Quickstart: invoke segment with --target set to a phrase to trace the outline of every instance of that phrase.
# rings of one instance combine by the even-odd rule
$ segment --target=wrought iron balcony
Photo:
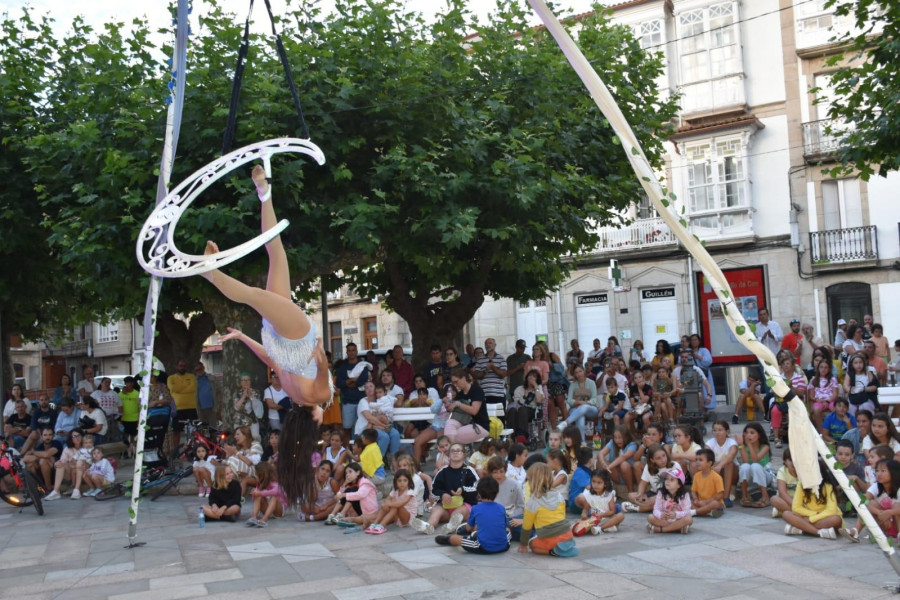
[[[820,266],[878,259],[877,238],[877,226],[866,226],[815,232],[810,232],[810,241],[811,257],[813,266]]]
[[[849,130],[850,126],[839,120],[833,119],[825,119],[802,124],[804,145],[804,157],[808,159],[820,159],[834,154],[842,145],[843,132]]]
[[[604,227],[598,230],[600,240],[593,253],[618,252],[656,247],[673,246],[677,244],[677,239],[666,224],[661,218],[640,219],[620,228],[610,227]]]

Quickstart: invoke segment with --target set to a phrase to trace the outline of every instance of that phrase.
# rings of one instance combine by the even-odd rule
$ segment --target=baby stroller
[[[549,416],[548,393],[544,387],[543,401],[536,406],[534,417],[529,423],[528,448],[533,451],[539,448],[546,447],[549,441]]]
[[[171,408],[168,406],[153,407],[148,410],[147,420],[148,428],[145,433],[145,438],[143,460],[143,464],[148,467],[167,466],[167,458],[164,454],[162,449],[171,421]]]

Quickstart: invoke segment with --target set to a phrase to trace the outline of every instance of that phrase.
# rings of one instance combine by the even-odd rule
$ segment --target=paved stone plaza
[[[205,529],[197,528],[197,496],[169,496],[142,505],[139,539],[147,545],[130,551],[126,546],[128,500],[64,499],[46,504],[47,514],[40,518],[31,507],[20,513],[6,505],[0,508],[0,598],[28,599],[159,600],[182,598],[335,598],[340,600],[407,599],[543,598],[566,599],[590,598],[691,599],[761,599],[881,598],[893,595],[882,586],[900,581],[878,549],[872,545],[782,535],[783,521],[768,518],[768,510],[732,509],[721,520],[698,518],[690,534],[651,535],[644,531],[645,517],[629,514],[619,533],[578,539],[579,558],[554,559],[515,552],[489,557],[469,555],[458,549],[436,546],[431,538],[391,527],[386,535],[342,534],[341,529],[316,523],[299,524],[292,516],[272,521],[267,529],[246,529],[243,524],[208,523]]]

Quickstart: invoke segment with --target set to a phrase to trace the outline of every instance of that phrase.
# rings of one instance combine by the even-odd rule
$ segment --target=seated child
[[[442,436],[437,439],[436,447],[435,466],[434,473],[435,477],[440,470],[449,464],[449,449],[451,445],[450,438],[446,436]]]
[[[660,473],[672,467],[674,463],[670,460],[668,452],[662,444],[655,444],[648,447],[647,454],[650,459],[643,469],[637,491],[628,494],[630,501],[623,502],[622,506],[623,512],[638,512],[647,513],[652,512],[657,494],[660,488]]]
[[[838,439],[835,445],[835,458],[837,462],[841,464],[843,472],[857,491],[864,493],[870,486],[866,484],[865,469],[858,464],[854,459],[854,450],[852,442],[848,440]],[[843,490],[839,490],[839,506],[843,506],[847,499],[844,495]]]
[[[798,485],[793,498],[791,509],[782,513],[782,518],[786,523],[784,531],[786,535],[801,535],[805,533],[827,539],[836,539],[836,528],[840,528],[842,521],[841,512],[838,507],[830,472],[824,462],[820,458],[819,463],[822,481],[817,490],[805,490]]]
[[[570,480],[567,508],[569,512],[576,514],[581,514],[581,508],[577,504],[577,499],[586,488],[590,485],[594,463],[593,453],[590,448],[582,447],[577,450],[577,467]]]
[[[619,390],[617,380],[613,377],[608,377],[605,382],[608,394],[607,406],[604,411],[611,413],[616,427],[625,423],[625,418],[631,410],[631,404],[624,390]]]
[[[524,489],[526,474],[524,466],[525,462],[528,457],[528,453],[527,449],[523,444],[515,443],[510,446],[508,453],[508,463],[506,475],[508,479],[512,480],[519,484]]]
[[[439,535],[435,537],[435,542],[440,545],[449,545],[462,547],[465,551],[480,554],[492,554],[505,552],[510,548],[511,533],[507,526],[507,516],[505,507],[495,501],[500,487],[499,483],[492,477],[484,477],[478,483],[476,489],[479,501],[471,510],[468,520],[464,527],[468,533],[464,535],[453,533],[449,535]]]
[[[651,533],[662,533],[679,532],[687,534],[693,521],[691,514],[691,500],[685,486],[685,475],[680,466],[676,465],[668,470],[661,473],[663,484],[656,497],[653,513],[648,516],[647,530]]]
[[[378,435],[376,430],[370,428],[363,431],[361,436],[362,440],[363,449],[360,455],[360,464],[365,475],[376,488],[384,483],[386,475],[384,465],[383,456],[377,443]]]
[[[206,447],[199,444],[195,452],[195,459],[192,466],[192,471],[197,483],[199,497],[205,497],[209,495],[212,487],[212,482],[215,472],[215,465],[212,460],[208,457],[208,451]]]
[[[257,486],[249,493],[253,499],[253,513],[246,523],[248,527],[265,528],[271,516],[283,517],[284,507],[287,503],[283,489],[275,479],[277,475],[275,466],[268,462],[260,462],[256,468]]]
[[[525,502],[522,488],[514,481],[506,478],[506,464],[502,458],[495,456],[488,461],[487,468],[490,477],[498,483],[498,490],[494,501],[504,506],[506,512],[507,524],[512,536],[512,540],[518,542],[521,536]]]
[[[274,430],[269,433],[268,442],[264,449],[260,461],[269,462],[277,463],[278,453],[278,449],[280,438],[280,430]]]
[[[412,528],[421,533],[433,535],[437,526],[444,521],[448,522],[444,533],[454,533],[461,524],[468,518],[471,508],[478,502],[476,489],[478,477],[473,468],[466,463],[465,447],[458,443],[453,443],[449,449],[450,461],[433,479],[432,495],[439,500],[432,509],[428,522],[417,518],[412,521]]]
[[[366,476],[360,464],[352,463],[345,469],[345,486],[335,496],[342,506],[330,523],[327,519],[325,524],[336,524],[346,528],[344,533],[356,533],[366,528],[373,522],[379,511],[376,486]],[[374,442],[369,445],[377,447]]]
[[[333,478],[339,482],[343,480],[343,472],[346,465],[350,462],[349,451],[343,445],[343,440],[339,431],[332,432],[329,440],[329,444],[324,451],[324,460],[328,460],[333,465]]]
[[[338,489],[338,483],[332,476],[332,463],[328,460],[322,460],[316,470],[315,479],[316,497],[313,503],[302,504],[298,510],[297,517],[299,521],[325,521],[330,516],[338,502],[336,496]]]
[[[241,512],[241,486],[231,466],[219,464],[216,468],[213,484],[213,488],[208,498],[209,505],[202,506],[206,520],[217,520],[234,522]]]
[[[87,496],[96,496],[104,488],[115,483],[115,474],[111,463],[104,456],[102,448],[97,447],[92,449],[92,462],[87,473],[83,479],[90,489],[86,493]]]
[[[568,498],[569,478],[570,467],[568,457],[562,450],[558,449],[547,453],[546,458],[546,462],[551,468],[554,477],[552,490],[560,493],[564,498]]]
[[[778,471],[776,477],[776,495],[770,498],[770,503],[772,507],[772,518],[780,518],[783,512],[790,510],[796,489],[799,482],[794,464],[791,457],[790,448],[785,448],[782,455],[783,465]]]
[[[430,506],[432,482],[432,478],[421,471],[417,460],[411,455],[400,452],[396,458],[397,470],[401,469],[405,470],[411,474],[412,486],[417,502],[416,508],[417,512],[414,517],[424,516],[426,504]]]
[[[556,430],[549,432],[547,447],[546,445],[542,453],[545,458],[549,450],[554,449],[560,449],[562,446],[562,432]]]
[[[637,449],[637,444],[632,439],[628,427],[617,425],[614,430],[612,439],[601,451],[599,455],[599,467],[609,470],[611,476],[614,483],[621,483],[625,485],[628,492],[634,491],[633,468],[634,461],[633,457]]]
[[[529,549],[536,554],[563,557],[571,557],[579,555],[573,539],[573,535],[566,518],[566,501],[560,494],[552,491],[553,477],[550,467],[543,463],[536,463],[531,466],[527,473],[531,494],[525,505],[523,524],[523,530],[527,532],[534,528],[536,532],[535,537],[521,536],[519,552],[526,553]]]
[[[878,460],[875,467],[876,482],[866,491],[867,505],[872,515],[878,522],[883,532],[889,537],[895,537],[899,534],[896,518],[900,511],[900,463],[891,458]],[[863,530],[863,523],[860,517],[855,526],[849,529],[839,528],[840,533],[852,541],[859,542],[860,534]],[[875,453],[870,450],[870,456]]]
[[[380,535],[386,533],[386,526],[396,521],[399,527],[406,527],[417,514],[417,505],[419,501],[412,485],[412,475],[406,469],[400,469],[395,472],[393,480],[393,489],[390,493],[388,498],[382,502],[382,506],[374,518],[373,524],[364,530],[367,534]]]
[[[713,518],[720,518],[723,514],[725,490],[722,477],[712,468],[715,461],[715,453],[707,447],[697,451],[695,461],[696,467],[691,490],[692,516],[701,516],[708,515]]]
[[[596,469],[591,475],[590,485],[576,498],[576,504],[582,509],[581,520],[573,526],[572,531],[576,537],[584,536],[588,530],[593,535],[598,535],[603,532],[614,533],[618,531],[616,526],[624,520],[624,513],[618,512],[615,500],[615,493],[609,472],[604,469]]]
[[[485,468],[488,461],[496,452],[496,441],[492,438],[488,437],[481,441],[476,452],[475,451],[469,459],[469,464],[473,467],[480,478],[484,478],[487,473]]]
[[[857,427],[856,417],[849,413],[849,401],[843,398],[838,398],[834,403],[834,411],[827,415],[824,419],[821,430],[822,437],[827,442],[831,443],[841,439],[846,432]]]

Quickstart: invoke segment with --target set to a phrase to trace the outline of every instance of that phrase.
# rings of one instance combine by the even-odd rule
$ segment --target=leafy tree
[[[315,8],[295,9],[279,21],[312,134],[329,161],[321,168],[304,158],[276,157],[273,166],[276,211],[292,223],[283,235],[299,291],[321,276],[327,289],[348,283],[370,297],[380,296],[410,324],[418,361],[431,343],[446,344],[474,314],[486,295],[524,300],[543,296],[566,277],[574,256],[597,243],[594,226],[618,220],[617,211],[635,200],[639,190],[624,154],[549,35],[531,28],[522,4],[504,8],[478,29],[478,41],[461,42],[476,26],[459,1],[437,23],[427,24],[394,1],[339,0],[336,12],[325,16]],[[157,62],[146,24],[138,21],[127,39],[113,23],[97,34],[79,22],[60,44],[60,57],[42,78],[41,130],[15,138],[27,151],[28,183],[37,191],[51,259],[62,264],[74,312],[48,310],[41,324],[100,315],[134,315],[142,311],[146,280],[133,257],[134,239],[152,203],[164,122],[167,69]],[[219,154],[240,25],[215,6],[201,16],[201,26],[191,39],[184,120],[172,182],[176,183]],[[602,71],[653,160],[659,160],[661,147],[656,137],[675,113],[674,102],[659,100],[654,84],[662,63],[645,55],[626,28],[614,26],[600,9],[580,22],[580,44]],[[299,136],[300,130],[271,41],[254,37],[244,82],[236,146],[271,137]],[[200,251],[208,237],[227,248],[256,234],[259,208],[246,172],[236,173],[195,202],[180,222],[178,243],[185,251]],[[223,300],[204,280],[166,281],[160,314],[208,311],[219,329],[237,323],[252,332],[259,322]],[[226,269],[247,282],[261,283],[266,270],[263,251]],[[186,347],[213,324],[199,319],[197,332],[168,330]]]
[[[836,96],[827,115],[844,123],[833,132],[843,137],[839,157],[841,165],[831,171],[834,176],[855,172],[866,181],[873,173],[885,177],[891,171],[900,170],[900,109],[900,38],[900,3],[877,0],[829,0],[825,6],[834,8],[836,17],[850,17],[854,28],[838,37],[834,40],[846,46],[844,51],[828,59],[827,65],[841,67],[830,77]]]

